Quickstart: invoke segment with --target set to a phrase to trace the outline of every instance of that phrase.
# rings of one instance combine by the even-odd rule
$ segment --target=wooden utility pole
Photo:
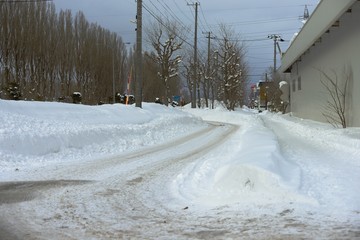
[[[270,34],[272,35],[268,35],[268,38],[273,40],[274,42],[274,65],[273,74],[274,76],[272,77],[275,77],[275,74],[277,70],[276,61],[276,52],[277,54],[276,48],[278,44],[278,40],[279,41],[283,42],[284,41],[281,37],[280,35],[274,34]],[[280,47],[279,48],[280,50]]]
[[[214,39],[214,37],[211,37],[212,32],[203,32],[203,34],[207,34],[206,38],[208,38],[208,52],[207,67],[207,71],[206,75],[205,82],[204,84],[206,85],[205,90],[205,102],[207,108],[208,106],[208,100],[210,93],[210,63],[211,53],[210,55],[211,49],[211,39]]]
[[[274,56],[274,70],[273,68],[274,73],[276,72],[277,68],[276,63],[276,37],[273,38],[274,44],[274,54],[273,52]],[[273,78],[275,75],[276,74],[274,74]]]
[[[137,0],[137,15],[136,20],[137,18],[136,24],[137,22],[136,35],[136,64],[135,68],[136,72],[136,90],[135,99],[136,107],[142,107],[142,83],[143,73],[142,75],[143,70],[142,51],[142,0]]]
[[[194,60],[193,79],[193,90],[192,95],[193,93],[191,104],[191,108],[196,108],[196,95],[197,77],[198,79],[197,72],[197,61],[198,63],[197,56],[197,34],[198,16],[198,7],[199,3],[197,2],[193,3],[195,4],[187,4],[193,6],[195,5],[195,27],[194,46]]]
[[[210,71],[210,53],[211,39],[212,39],[211,36],[211,32],[203,32],[203,34],[207,34],[206,38],[208,39],[208,56],[207,60],[208,64],[207,69],[207,74],[209,77]]]
[[[116,97],[115,88],[115,65],[114,67],[115,63],[114,54],[113,52],[112,61],[112,74],[113,90],[113,104],[117,103],[116,102],[115,97]]]

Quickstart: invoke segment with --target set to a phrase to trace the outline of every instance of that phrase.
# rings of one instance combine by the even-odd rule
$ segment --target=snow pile
[[[204,156],[201,161],[196,162],[190,166],[183,172],[177,176],[172,185],[174,193],[180,198],[191,200],[193,204],[214,206],[231,204],[235,203],[248,204],[254,204],[303,201],[315,204],[314,200],[306,196],[302,196],[299,192],[299,188],[301,184],[301,170],[297,164],[284,159],[280,151],[277,140],[273,133],[263,125],[261,118],[244,112],[236,113],[223,110],[216,110],[223,113],[217,115],[221,118],[207,118],[206,111],[201,114],[204,119],[214,121],[225,121],[240,125],[240,130],[231,140],[233,144],[219,147],[220,154],[213,156]]]
[[[360,155],[360,128],[350,128],[342,129],[337,129],[330,125],[314,121],[308,120],[292,117],[289,114],[285,115],[267,114],[266,117],[271,119],[276,122],[283,127],[284,131],[289,131],[294,133],[301,138],[306,139],[310,139],[317,144],[315,145],[321,146],[333,155],[339,155],[344,162],[344,164],[349,163],[354,164],[360,167],[360,161],[355,161]],[[346,152],[346,157],[340,155],[344,152]]]
[[[182,136],[206,126],[203,121],[175,108],[169,108],[156,104],[144,104],[143,109],[137,108],[120,104],[96,106],[90,106],[60,103],[40,102],[10,101],[0,100],[0,172],[12,171],[16,168],[20,168],[32,166],[40,166],[57,162],[67,162],[75,160],[88,160],[115,155],[127,150],[132,150],[144,146],[148,146],[164,142],[170,139]]]
[[[180,168],[170,182],[160,184],[155,194],[168,207],[190,206],[194,209],[224,206],[243,206],[248,209],[257,209],[262,206],[279,206],[284,208],[291,204],[307,205],[311,209],[324,209],[324,215],[334,211],[346,217],[350,215],[358,218],[360,195],[358,188],[360,180],[360,128],[333,129],[330,125],[292,117],[288,115],[278,115],[265,112],[257,114],[248,109],[229,112],[219,105],[216,110],[166,107],[156,104],[143,104],[143,109],[117,104],[113,105],[89,106],[59,103],[8,101],[0,100],[0,181],[27,180],[31,178],[33,170],[47,165],[56,167],[63,163],[76,164],[117,155],[132,150],[173,140],[209,127],[203,120],[235,125],[237,130],[205,154]],[[52,179],[52,174],[45,171],[42,177]],[[171,159],[174,155],[162,157]],[[104,172],[110,176],[115,173]]]

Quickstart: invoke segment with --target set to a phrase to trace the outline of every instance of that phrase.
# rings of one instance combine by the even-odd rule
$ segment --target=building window
[[[292,91],[295,92],[296,90],[296,81],[295,77],[292,81]]]
[[[301,90],[301,76],[299,76],[298,79],[298,90]]]

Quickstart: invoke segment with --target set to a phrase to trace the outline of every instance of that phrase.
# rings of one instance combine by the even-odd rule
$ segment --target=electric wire
[[[310,6],[314,6],[313,4],[301,4],[299,5],[292,5],[274,6],[266,6],[260,7],[262,6],[250,7],[234,8],[230,8],[218,9],[208,10],[208,12],[215,11],[217,12],[222,11],[245,11],[252,10],[267,9],[271,9],[288,8],[293,8],[304,7],[306,5],[309,7]]]
[[[54,0],[0,0],[0,3],[23,3],[38,2],[51,2]]]
[[[157,21],[164,27],[170,31],[171,31],[171,28],[170,30],[168,25],[164,23],[162,19],[157,16],[144,2],[142,4],[145,11],[146,11]],[[191,46],[194,46],[190,43],[184,38],[179,35],[175,35],[185,43]]]
[[[179,12],[183,14],[184,17],[188,20],[190,21],[188,22],[192,22],[193,20],[189,18],[189,16],[185,14],[183,10],[181,9],[176,1],[177,0],[173,0],[174,3],[176,7],[179,11]]]
[[[158,6],[157,6],[150,0],[151,8],[147,3],[143,3],[144,10],[152,17],[164,27],[169,30],[169,26],[167,26],[161,18],[171,19],[180,25],[184,30],[186,27],[180,18],[169,6],[166,2],[157,0]],[[230,41],[246,43],[247,42],[251,45],[246,47],[251,49],[255,48],[257,49],[264,48],[268,48],[273,44],[265,45],[259,45],[258,42],[268,41],[270,40],[263,35],[268,35],[270,31],[257,31],[253,32],[247,32],[243,34],[244,38],[233,38],[227,39]],[[287,21],[286,22],[297,20],[298,22],[298,17],[287,17],[283,18],[259,19],[257,20],[232,22],[224,24],[227,26],[237,25],[260,24],[279,22]],[[198,28],[204,32],[212,32],[213,28],[219,26],[219,24],[209,24],[206,19],[203,7],[200,4],[200,18],[198,18]],[[263,69],[266,67],[257,66],[255,65],[262,64],[271,63],[272,59],[263,57],[249,56],[246,53],[246,59],[252,59],[250,68]],[[194,21],[195,17],[194,12],[193,5],[186,0],[184,1],[191,10],[192,19],[185,13],[175,0],[173,0],[178,11],[180,13],[189,21]],[[276,29],[276,32],[283,33],[287,33],[296,32],[296,29]],[[184,37],[177,35],[182,41],[191,47],[193,47],[193,43],[188,42]],[[205,54],[201,51],[198,50],[198,56],[200,60],[206,58]],[[267,55],[273,52],[262,51],[261,55]],[[219,43],[222,39],[216,38],[215,40]],[[200,37],[200,41],[206,39],[206,37]],[[188,34],[193,31],[188,28]],[[273,33],[275,30],[271,30]]]

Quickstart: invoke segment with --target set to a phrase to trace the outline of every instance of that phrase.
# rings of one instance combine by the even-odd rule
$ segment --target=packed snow
[[[108,195],[110,190],[115,191],[116,186],[112,186],[116,174],[130,174],[124,177],[132,187],[129,193],[117,195],[118,199],[94,198],[87,208],[91,208],[91,214],[86,212],[86,207],[75,209],[85,219],[93,219],[108,223],[116,220],[117,215],[111,214],[114,209],[106,205],[112,201],[126,205],[120,198],[133,194],[142,202],[141,206],[151,208],[150,215],[155,212],[171,214],[177,209],[190,209],[195,222],[205,216],[219,216],[225,222],[233,218],[226,226],[236,232],[236,217],[241,215],[241,219],[254,217],[271,219],[290,215],[313,226],[313,231],[325,225],[329,228],[341,227],[333,234],[319,236],[343,236],[341,231],[347,231],[347,237],[360,237],[360,128],[335,129],[329,124],[296,118],[288,114],[259,113],[245,108],[229,112],[219,105],[216,109],[192,109],[188,107],[168,107],[153,103],[144,103],[142,109],[120,104],[93,106],[45,102],[6,101],[0,99],[0,185],[9,182],[39,181],[61,179],[97,180],[97,190],[102,182],[107,184],[100,196]],[[147,159],[101,170],[101,174],[90,174],[78,171],[78,175],[66,175],[66,167],[94,164],[103,159],[104,164],[110,164],[113,159],[124,154],[142,151],[184,139],[192,133],[199,138],[190,138],[199,146],[212,138],[218,142],[214,145],[204,146],[202,155],[190,154],[180,158],[188,160],[176,163],[167,176],[141,175],[150,166],[161,169],[169,164],[160,162],[181,155],[192,148],[181,141],[181,146]],[[42,224],[40,218],[46,219],[57,206],[61,192],[52,192],[53,196],[45,199],[45,203],[31,205],[32,200],[20,202],[6,202],[0,195],[0,214],[10,218],[12,212],[8,207],[21,206],[24,222],[35,221],[30,228],[45,235],[50,233],[41,228],[48,224],[52,230],[60,224],[60,231],[66,231],[62,224],[70,219],[53,218],[57,222]],[[154,238],[158,235],[163,238],[176,238],[175,232],[151,228],[141,233],[134,231],[134,221],[139,221],[145,230],[147,225],[138,217],[131,217],[120,224],[106,225],[131,230],[133,235],[120,235],[138,238]],[[96,195],[93,188],[82,187],[83,191],[69,193],[69,200],[84,205],[84,199]],[[190,217],[186,215],[182,228],[193,229]],[[72,237],[86,239],[89,235],[74,235],[67,233]],[[134,215],[134,210],[123,210],[126,216]],[[142,180],[146,176],[154,176],[146,184]],[[293,235],[291,228],[284,228],[285,233]],[[221,138],[220,131],[232,131]],[[200,131],[209,131],[208,135],[200,136]],[[227,228],[223,235],[232,237]],[[278,226],[271,232],[276,237]],[[308,228],[293,224],[293,228]],[[256,230],[247,236],[256,236]],[[305,237],[317,236],[303,233]],[[59,169],[65,169],[63,173],[59,174]],[[91,228],[90,222],[84,228]],[[143,187],[135,188],[137,183]],[[57,212],[54,216],[65,214]]]
[[[172,138],[179,137],[204,126],[199,119],[183,112],[157,105],[145,103],[143,109],[121,104],[96,106],[77,105],[60,103],[41,102],[9,101],[0,100],[0,159],[1,175],[0,180],[6,180],[5,175],[16,168],[21,169],[41,166],[58,162],[66,162],[80,160],[86,160],[112,156],[130,150],[160,143]]]

